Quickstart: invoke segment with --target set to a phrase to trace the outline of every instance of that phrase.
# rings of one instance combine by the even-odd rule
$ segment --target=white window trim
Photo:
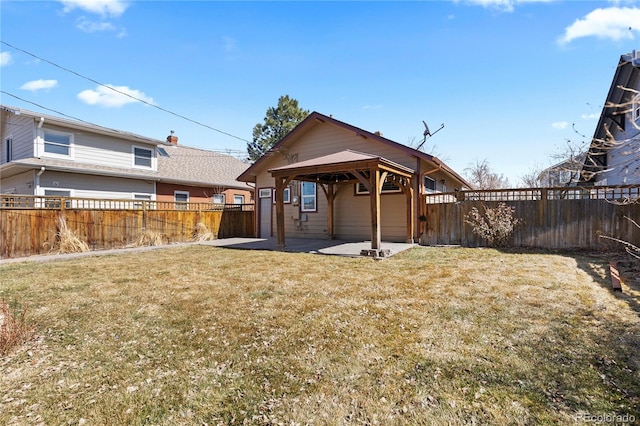
[[[156,170],[156,157],[154,154],[155,150],[151,148],[143,146],[133,145],[131,150],[132,156],[132,167],[136,168],[148,170]],[[137,149],[144,150],[150,152],[150,159],[151,163],[150,166],[138,165],[136,163],[136,159],[135,150]]]
[[[632,117],[634,121],[639,121],[640,119],[640,98],[632,103]]]
[[[317,202],[317,186],[315,182],[311,182],[301,181],[300,184],[300,211],[303,212],[316,212],[318,207]],[[313,195],[304,195],[303,190],[303,186],[305,183],[308,184],[313,184],[315,190]],[[305,198],[310,198],[308,197],[313,197],[314,203],[314,208],[312,209],[305,209],[304,205],[305,203],[304,202]]]
[[[422,178],[427,179],[433,182],[433,190],[432,190],[424,185],[424,179],[423,181],[424,189],[424,193],[427,194],[436,193],[437,191],[437,184],[436,180],[426,175]]]
[[[239,194],[234,194],[234,204],[245,204],[245,195]],[[236,197],[241,197],[242,199],[242,201],[238,203],[236,199]]]
[[[13,161],[13,135],[7,135],[9,136],[5,137],[4,144],[4,148],[5,162],[7,163]]]
[[[46,129],[42,129],[39,131],[38,144],[40,147],[39,152],[41,157],[47,157],[65,159],[75,159],[75,136],[73,133],[54,130]],[[69,137],[69,155],[46,152],[45,147],[48,142],[45,141],[45,133],[56,134],[56,135],[67,136]]]
[[[46,191],[67,192],[70,194],[67,196],[59,196],[62,197],[70,197],[68,198],[74,197],[75,191],[71,188],[49,187],[40,187],[40,196],[51,197],[55,197],[58,195],[46,195]],[[71,200],[67,200],[65,208],[71,208]],[[44,199],[42,201],[44,205],[48,201]]]
[[[288,186],[284,188],[283,197],[283,204],[290,204],[291,202],[291,188],[292,187]],[[272,201],[274,205],[276,202],[276,193],[275,189],[273,190],[272,191]]]
[[[272,196],[272,189],[270,188],[260,188],[259,191],[259,198],[271,198]]]
[[[220,194],[214,194],[212,197],[212,203],[215,204],[226,204],[226,194],[222,193],[218,193]],[[221,196],[222,198],[222,202],[216,202],[215,199],[216,196]]]

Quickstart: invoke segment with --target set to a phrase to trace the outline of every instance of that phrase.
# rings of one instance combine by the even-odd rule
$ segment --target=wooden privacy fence
[[[244,237],[255,237],[253,205],[216,205],[204,203],[190,203],[160,202],[144,200],[108,200],[54,197],[2,195],[0,201],[0,254],[2,258],[29,256],[56,251],[60,222],[62,218],[68,229],[87,244],[91,250],[125,247],[139,244],[143,235],[159,237],[163,243],[185,242],[193,239],[199,223],[204,224],[215,238]]]
[[[591,250],[622,249],[622,245],[599,236],[606,235],[640,245],[640,229],[624,216],[640,222],[640,201],[634,202],[640,198],[640,186],[627,186],[599,187],[540,188],[470,191],[423,195],[423,220],[422,245],[459,245],[473,247],[486,245],[485,241],[474,234],[470,225],[465,222],[465,218],[474,207],[482,214],[485,208],[495,208],[501,203],[514,208],[514,217],[520,220],[510,241],[512,246],[552,249],[587,249]]]

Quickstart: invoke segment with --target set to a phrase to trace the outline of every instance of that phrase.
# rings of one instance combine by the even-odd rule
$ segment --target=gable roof
[[[640,79],[640,62],[635,58],[638,52],[634,51],[630,53],[621,55],[601,113],[582,169],[580,180],[588,182],[596,181],[598,172],[605,168],[606,149],[602,146],[607,134],[607,127],[616,126],[621,127],[630,108],[629,102],[632,92],[624,89],[629,88]]]
[[[250,182],[254,182],[257,174],[256,170],[271,156],[279,151],[288,143],[317,125],[322,125],[326,123],[331,124],[352,132],[361,137],[377,141],[397,149],[407,154],[433,163],[440,168],[454,177],[467,187],[472,188],[470,184],[456,172],[435,156],[425,153],[385,138],[378,134],[369,132],[333,118],[314,111],[301,122],[289,133],[254,163],[243,173],[237,179],[241,181]]]
[[[84,121],[68,119],[22,109],[4,105],[0,105],[0,110],[8,112],[18,116],[24,116],[32,118],[37,121],[42,120],[46,124],[51,124],[59,126],[78,130],[82,130],[98,134],[121,138],[137,142],[156,145],[167,144],[166,141],[150,138],[133,133],[123,131],[109,128],[88,122]]]
[[[162,146],[162,148],[169,156],[158,155],[158,172],[160,181],[167,181],[189,185],[223,186],[250,190],[254,189],[234,179],[248,168],[248,164],[226,154],[178,145]]]

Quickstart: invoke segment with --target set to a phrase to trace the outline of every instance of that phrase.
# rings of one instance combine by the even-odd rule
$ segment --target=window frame
[[[300,212],[317,212],[318,207],[317,202],[317,187],[316,182],[304,181],[300,181]],[[304,194],[304,185],[313,185],[314,190],[314,194]],[[309,198],[313,199],[313,205],[314,203],[313,209],[305,208],[305,199]]]
[[[291,186],[288,186],[284,188],[283,199],[283,204],[290,204],[291,202]],[[272,191],[272,201],[274,205],[276,202],[276,192],[274,188]]]
[[[7,163],[13,161],[13,135],[10,135],[5,138],[5,162]]]
[[[266,188],[260,188],[258,191],[258,198],[270,198],[273,196],[272,193],[272,188],[268,187]]]
[[[633,121],[639,121],[640,119],[640,99],[639,99],[632,101],[632,117]]]
[[[233,195],[234,203],[232,204],[237,205],[244,205],[245,203],[245,195],[241,194],[235,194]],[[239,203],[238,200],[239,197],[241,201]]]
[[[46,129],[42,129],[41,134],[42,146],[42,150],[41,154],[42,156],[66,159],[74,159],[74,153],[75,139],[73,133],[55,130]],[[69,142],[68,144],[52,141],[47,141],[47,135],[50,135],[66,137],[68,138]],[[47,146],[64,147],[68,150],[66,154],[54,152],[47,151]]]
[[[190,194],[188,191],[174,190],[174,203],[175,209],[180,210],[188,210],[188,204],[190,201]],[[187,198],[186,201],[180,201],[176,199],[177,194],[182,196],[186,195]]]
[[[150,148],[144,147],[145,146],[132,145],[132,163],[133,167],[137,168],[150,170],[154,170],[154,150]],[[136,163],[136,159],[141,157],[136,155],[136,150],[143,150],[149,152],[149,165],[142,165]]]
[[[437,183],[435,179],[430,177],[426,175],[424,175],[423,183],[424,193],[427,194],[432,194],[437,192]],[[426,183],[427,181],[428,180],[432,182],[433,182],[433,189],[429,188]]]
[[[226,194],[222,193],[217,193],[219,194],[213,194],[212,199],[212,204],[217,205],[222,205],[226,204]],[[222,197],[222,202],[216,202],[215,199],[217,197]]]
[[[41,187],[42,196],[47,197],[54,197],[69,198],[73,197],[74,193],[72,189],[61,188],[55,187]],[[51,200],[44,199],[43,202],[44,207],[47,208],[59,209],[61,207],[59,202]],[[66,199],[65,204],[65,208],[72,208],[71,200]],[[48,192],[66,193],[64,194],[46,194]]]

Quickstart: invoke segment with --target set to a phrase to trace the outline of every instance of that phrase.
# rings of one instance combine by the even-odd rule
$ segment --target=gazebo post
[[[371,250],[379,250],[381,245],[380,213],[380,170],[376,168],[370,171],[370,191],[371,217]]]
[[[285,177],[276,177],[275,180],[276,213],[277,242],[277,246],[278,250],[284,250],[285,246],[284,212],[284,197]]]
[[[414,235],[415,219],[413,197],[413,189],[410,181],[406,182],[406,186],[404,191],[406,198],[407,220],[407,236],[406,243],[410,244],[414,244]]]

